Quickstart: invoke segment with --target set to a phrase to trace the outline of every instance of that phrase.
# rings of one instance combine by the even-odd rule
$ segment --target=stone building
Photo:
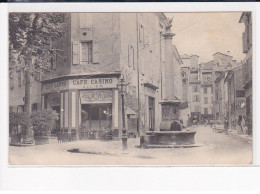
[[[243,79],[241,79],[243,76],[243,70],[242,65],[240,65],[235,68],[233,68],[229,70],[225,79],[225,83],[227,88],[227,101],[225,105],[225,114],[227,118],[229,121],[229,128],[235,130],[236,128],[237,123],[236,122],[239,116],[243,116],[246,115],[246,106],[245,92],[243,88]]]
[[[74,13],[70,14],[71,24],[63,42],[56,45],[56,46],[64,49],[65,60],[57,59],[56,69],[44,78],[42,89],[42,104],[43,108],[58,106],[60,111],[60,126],[61,130],[75,132],[78,136],[87,130],[101,130],[109,127],[112,129],[114,136],[119,136],[122,123],[121,104],[121,100],[117,86],[119,78],[124,78],[128,84],[125,102],[127,123],[126,128],[136,136],[139,128],[141,135],[144,131],[151,130],[156,130],[159,128],[160,118],[154,115],[161,115],[159,106],[161,82],[160,68],[162,59],[160,52],[161,34],[166,17],[162,14],[148,13]],[[60,99],[54,104],[50,104],[51,99],[55,99],[53,95]]]
[[[141,135],[148,131],[159,130],[162,117],[162,102],[173,99],[180,103],[181,96],[175,97],[182,93],[180,71],[181,60],[176,47],[172,45],[172,34],[165,31],[165,27],[171,21],[162,13],[69,13],[68,18],[67,29],[59,42],[52,42],[52,47],[56,49],[57,53],[53,60],[52,71],[39,76],[32,91],[32,106],[35,110],[46,109],[55,110],[59,115],[59,127],[61,131],[73,133],[80,140],[88,130],[98,130],[111,129],[114,137],[120,137],[122,125],[122,107],[121,94],[118,89],[119,79],[123,78],[128,84],[125,96],[125,108],[126,128],[129,134],[136,136]],[[14,79],[20,76],[10,76],[10,106],[15,109],[23,106],[24,86]],[[174,110],[175,117],[179,118],[179,110],[176,106]]]
[[[182,83],[182,96],[183,102],[187,102],[188,107],[189,108],[185,111],[188,116],[190,122],[194,122],[198,123],[200,122],[201,106],[200,102],[201,98],[200,92],[201,88],[200,83],[201,85],[200,78],[200,71],[198,61],[199,56],[195,55],[189,55],[185,54],[181,56],[181,57],[183,64],[181,65]]]
[[[221,120],[223,121],[226,115],[226,104],[228,100],[227,93],[227,85],[225,85],[225,79],[229,69],[230,69],[236,65],[235,61],[234,61],[232,56],[222,53],[218,52],[213,55],[213,65],[214,63],[213,70],[213,78],[214,82],[213,87],[213,97],[214,95],[213,104],[213,110],[214,120]]]
[[[24,71],[21,69],[14,69],[9,72],[9,105],[10,111],[19,113],[24,112],[24,104],[25,88],[25,84]],[[38,110],[41,110],[41,84],[40,82],[41,78],[40,74],[36,74],[35,76],[35,80],[32,84],[31,93],[31,101],[32,105],[31,106],[32,112],[34,112]]]
[[[210,61],[210,62],[202,64],[200,64],[201,82],[201,117],[202,121],[208,121],[213,120],[213,100],[214,102],[213,87],[214,82],[213,79],[213,71],[214,65],[213,61]]]
[[[245,89],[246,105],[246,113],[248,120],[248,125],[251,130],[252,128],[252,110],[253,112],[252,103],[252,19],[251,12],[243,12],[240,18],[239,23],[244,23],[245,27],[245,30],[242,35],[243,51],[246,55],[246,56],[243,61],[243,73],[244,71],[243,80],[243,88]]]

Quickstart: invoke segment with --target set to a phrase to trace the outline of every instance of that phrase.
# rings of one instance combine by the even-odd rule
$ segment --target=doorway
[[[81,107],[81,127],[82,131],[92,131],[107,130],[111,130],[112,126],[112,104],[110,103],[108,104],[82,104]]]
[[[51,132],[51,134],[56,135],[58,131],[59,133],[60,129],[60,106],[52,106],[52,110],[56,112],[58,115],[58,120],[56,121],[54,130]]]

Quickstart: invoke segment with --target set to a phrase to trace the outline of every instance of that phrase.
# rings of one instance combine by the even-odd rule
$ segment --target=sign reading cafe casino
[[[48,93],[70,89],[93,89],[112,88],[117,88],[117,82],[118,82],[117,78],[89,78],[87,79],[75,79],[63,81],[56,82],[45,84],[42,85],[42,93]]]

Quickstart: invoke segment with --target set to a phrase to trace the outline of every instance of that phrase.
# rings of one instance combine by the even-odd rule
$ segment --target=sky
[[[240,15],[241,17],[242,12],[228,12],[212,13],[165,13],[166,16],[170,18],[173,17],[172,27],[172,31],[175,35],[173,38],[173,43],[177,48],[180,55],[186,54],[191,55],[199,55],[199,62],[207,62],[213,60],[213,53],[219,52],[233,56],[233,59],[240,61],[244,59],[245,55],[242,50],[242,34],[244,31],[245,27],[243,23],[239,23]]]

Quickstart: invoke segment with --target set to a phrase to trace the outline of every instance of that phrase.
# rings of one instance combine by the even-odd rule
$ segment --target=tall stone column
[[[165,32],[162,36],[164,37],[165,47],[164,49],[165,53],[164,75],[163,83],[164,81],[163,88],[163,100],[167,100],[174,99],[174,81],[173,72],[174,74],[173,65],[173,61],[172,42],[172,38],[175,34],[174,35],[171,31],[171,26],[173,25],[168,25],[165,30]]]
[[[162,121],[160,125],[160,129],[163,130],[170,130],[170,127],[174,120],[175,120],[176,123],[179,118],[179,108],[180,100],[176,97],[174,87],[174,74],[173,55],[173,51],[172,38],[174,35],[171,31],[171,23],[172,21],[170,20],[168,25],[165,27],[165,31],[162,36],[164,37],[164,61],[165,59],[164,68],[164,73],[162,79],[163,83],[162,90],[163,92],[162,101],[160,102],[162,110]]]

